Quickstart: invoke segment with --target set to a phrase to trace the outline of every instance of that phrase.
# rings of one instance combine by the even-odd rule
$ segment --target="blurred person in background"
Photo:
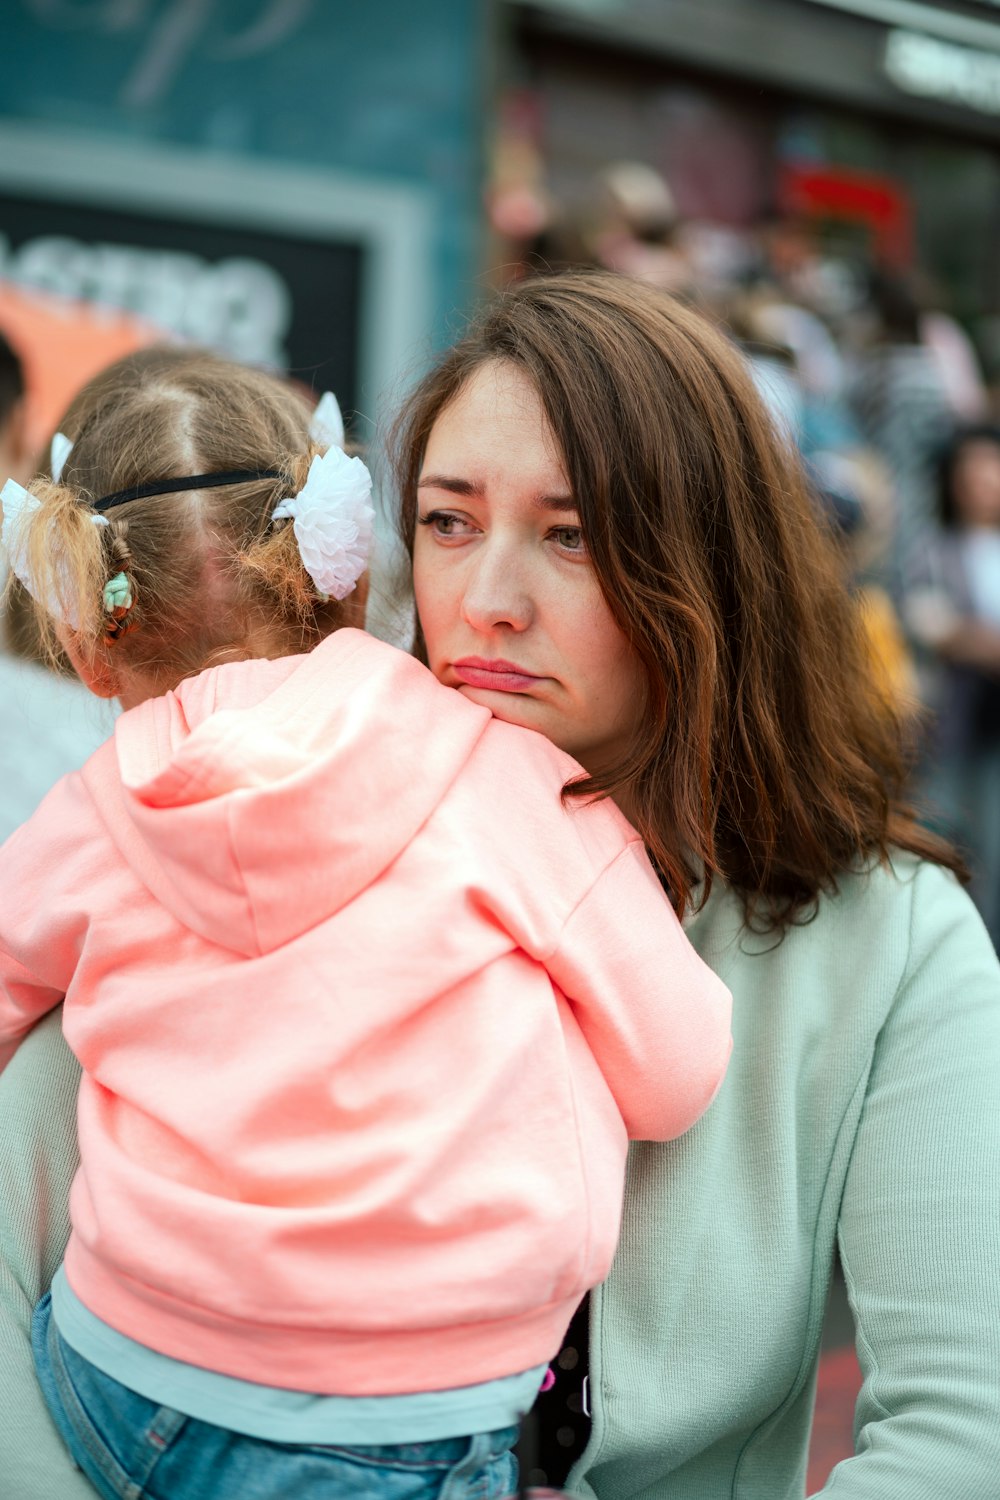
[[[30,475],[34,455],[28,438],[26,389],[22,361],[4,334],[0,331],[0,474],[24,482]]]
[[[600,173],[594,184],[598,220],[591,238],[595,264],[638,279],[678,296],[691,291],[693,270],[680,238],[681,223],[674,196],[662,174],[642,162],[624,161],[609,166]]]
[[[836,342],[818,315],[793,301],[777,287],[763,282],[736,295],[721,310],[724,319],[743,346],[762,393],[804,457],[821,471],[827,463],[835,465],[840,487],[847,482],[847,470],[857,456],[859,468],[852,482],[857,489],[864,489],[870,453],[845,398],[846,369]]]
[[[933,712],[924,774],[931,814],[941,819],[950,836],[968,851],[973,877],[972,890],[994,942],[1000,949],[1000,426],[987,424],[961,427],[945,446],[938,466],[937,525],[925,533],[910,559],[903,607],[906,624],[923,653],[925,696]]]
[[[889,565],[891,591],[898,594],[910,555],[934,516],[934,457],[954,427],[954,409],[937,355],[924,342],[921,326],[921,308],[909,279],[885,268],[871,268],[868,278],[870,329],[867,345],[858,353],[849,395],[862,433],[888,466],[895,496],[895,522]]]
[[[946,299],[941,289],[929,275],[922,273],[916,278],[919,291],[919,331],[922,342],[929,350],[937,365],[951,413],[957,423],[965,425],[986,421],[989,416],[989,399],[980,356],[972,339],[954,315],[947,310]]]
[[[6,604],[0,625],[0,843],[31,814],[58,777],[79,766],[110,732],[114,711],[92,699],[75,677],[59,675],[32,658],[33,638],[30,615],[24,608],[22,594],[15,584],[6,594]],[[0,334],[0,486],[9,477],[25,484],[32,473],[34,456],[28,435],[25,385],[21,361],[7,340]],[[0,597],[4,594],[5,575],[0,572]]]
[[[869,474],[862,499],[853,485],[853,471],[847,471],[845,485],[837,486],[835,473],[828,468],[817,498],[843,555],[846,581],[857,608],[869,665],[889,713],[898,720],[906,743],[916,744],[921,707],[920,688],[913,656],[893,599],[879,580],[878,566],[888,534],[878,518],[886,509],[886,484],[876,467]]]
[[[730,301],[725,322],[740,343],[756,383],[779,429],[787,435],[801,456],[817,510],[829,526],[843,557],[846,581],[856,603],[872,670],[881,686],[889,711],[912,723],[918,709],[917,682],[912,660],[892,598],[880,582],[881,565],[892,534],[892,488],[883,461],[863,440],[843,396],[844,366],[832,337],[815,314],[790,302],[775,288],[765,284]]]

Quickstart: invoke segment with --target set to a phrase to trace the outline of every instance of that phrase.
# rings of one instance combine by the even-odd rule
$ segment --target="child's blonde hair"
[[[74,444],[58,483],[43,474],[29,486],[40,507],[20,524],[34,600],[58,602],[58,616],[34,602],[43,647],[52,659],[59,657],[61,621],[72,620],[76,650],[96,662],[106,653],[119,668],[163,691],[202,668],[224,660],[305,652],[338,624],[361,623],[359,595],[338,604],[320,599],[303,565],[290,521],[270,521],[276,501],[301,489],[316,448],[308,438],[309,407],[293,389],[272,376],[199,351],[155,347],[128,356],[88,383],[67,411],[60,428]],[[150,496],[121,503],[107,512],[108,525],[94,525],[92,504],[100,498],[159,480],[243,470],[279,472],[280,478]],[[106,584],[122,572],[133,604],[123,620],[104,605]]]

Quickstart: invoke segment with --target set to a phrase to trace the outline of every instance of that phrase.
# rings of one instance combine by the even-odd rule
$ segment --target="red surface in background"
[[[811,1495],[820,1490],[837,1462],[853,1455],[853,1415],[862,1377],[853,1348],[847,1347],[828,1351],[820,1360],[816,1401],[809,1456],[807,1493]]]
[[[781,202],[786,211],[813,217],[827,216],[863,224],[871,231],[876,251],[885,262],[900,268],[912,266],[914,258],[913,205],[904,187],[891,178],[832,166],[817,167],[811,164],[787,163],[782,170],[780,181]]]
[[[167,337],[150,325],[118,311],[0,283],[0,329],[23,362],[27,390],[29,442],[36,451],[48,441],[69,402],[89,379],[112,362],[134,350]]]

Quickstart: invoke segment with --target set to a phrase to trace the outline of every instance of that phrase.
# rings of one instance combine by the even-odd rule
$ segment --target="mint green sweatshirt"
[[[622,1237],[610,1279],[595,1297],[592,1355],[594,1429],[590,1446],[571,1478],[579,1492],[606,1500],[779,1500],[802,1496],[821,1327],[836,1243],[839,1248],[857,1328],[857,1348],[865,1380],[855,1416],[856,1456],[838,1465],[822,1493],[834,1500],[996,1500],[1000,1493],[1000,970],[980,919],[952,876],[900,857],[897,872],[847,878],[811,924],[791,930],[780,944],[745,932],[733,894],[720,891],[688,927],[695,947],[733,991],[734,1054],[724,1087],[708,1114],[676,1144],[634,1146]]]
[[[609,1500],[783,1500],[804,1495],[807,1440],[823,1311],[837,1237],[855,1312],[865,1382],[857,1414],[857,1456],[838,1466],[822,1494],[844,1500],[997,1500],[1000,1480],[1000,972],[979,918],[950,875],[901,857],[897,872],[847,878],[811,924],[791,931],[780,944],[746,933],[733,895],[720,889],[688,928],[696,947],[733,991],[735,1049],[727,1080],[707,1116],[677,1144],[634,1146],[622,1241],[610,1280],[595,1298],[592,1362],[594,1438],[572,1479],[579,1494]],[[51,1016],[25,1041],[0,1083],[0,1493],[11,1500],[94,1500],[51,1428],[33,1378],[27,1331],[31,1308],[60,1260],[67,1233],[66,1195],[74,1164],[75,1066]]]

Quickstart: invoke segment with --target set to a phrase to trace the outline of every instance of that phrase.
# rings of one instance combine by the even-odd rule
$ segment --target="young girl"
[[[1000,428],[990,423],[958,428],[938,457],[937,526],[927,528],[910,555],[903,615],[923,658],[924,687],[934,717],[928,737],[925,772],[928,801],[948,831],[968,853],[972,872],[972,891],[994,943],[1000,950]]]
[[[4,531],[13,566],[85,683],[128,709],[83,771],[62,781],[0,856],[0,1027],[6,1059],[34,1022],[65,995],[64,1032],[85,1069],[78,1113],[83,1162],[72,1192],[73,1238],[34,1328],[38,1373],[56,1422],[85,1474],[104,1496],[209,1497],[253,1495],[502,1495],[513,1486],[509,1446],[581,1295],[607,1273],[617,1236],[627,1136],[666,1139],[688,1129],[716,1093],[729,1054],[729,994],[689,948],[635,834],[611,803],[563,800],[580,767],[541,736],[498,720],[406,655],[343,625],[365,564],[371,521],[368,473],[359,460],[311,441],[297,399],[272,379],[204,355],[127,366],[54,453],[53,480],[3,489]],[[554,524],[545,547],[572,569],[587,565],[577,527]],[[621,692],[636,689],[622,640]],[[499,660],[466,668],[503,676]],[[608,614],[606,651],[620,649]]]

